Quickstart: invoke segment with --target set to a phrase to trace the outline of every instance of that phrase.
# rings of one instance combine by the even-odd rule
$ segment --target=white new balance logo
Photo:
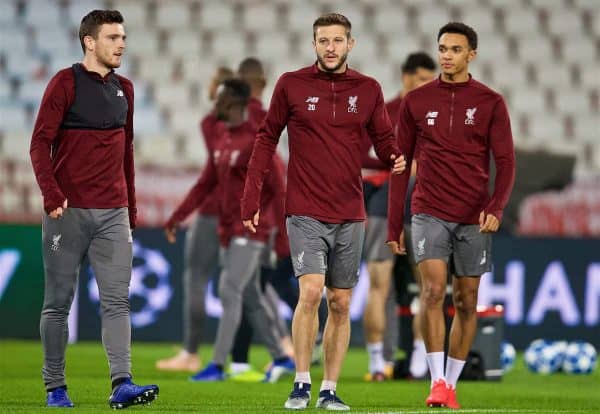
[[[486,256],[486,252],[484,249],[483,254],[481,261],[480,260],[480,265],[484,265],[485,264],[487,260]]]
[[[437,118],[438,114],[438,112],[436,111],[428,111],[428,112],[426,115],[427,123],[430,127],[431,126],[435,125],[435,119]]]
[[[318,103],[319,99],[319,97],[309,96],[306,100],[305,102],[308,103],[307,110],[310,111],[315,111],[316,109],[316,104]]]
[[[119,97],[123,97],[124,95],[123,91],[121,90],[117,90],[117,92],[116,96]]]

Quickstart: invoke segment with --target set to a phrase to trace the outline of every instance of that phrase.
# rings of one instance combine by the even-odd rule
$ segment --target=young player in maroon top
[[[440,29],[438,36],[438,53],[441,75],[438,79],[409,93],[401,104],[398,127],[398,142],[409,163],[417,152],[417,178],[412,200],[412,247],[422,277],[421,306],[422,326],[431,378],[431,392],[426,401],[426,405],[460,408],[456,398],[456,384],[476,332],[476,307],[480,276],[491,269],[491,233],[496,232],[514,183],[515,165],[513,142],[508,112],[502,96],[472,78],[468,71],[468,64],[475,58],[477,51],[477,35],[473,29],[461,23],[449,23]],[[396,254],[403,250],[402,226],[406,191],[409,175],[392,177],[389,205],[389,244]],[[442,309],[449,265],[454,276],[452,284],[456,312],[450,332],[448,357],[444,374],[444,317]],[[497,171],[493,194],[488,193],[490,152],[493,156]]]
[[[198,355],[198,347],[205,317],[205,290],[210,279],[218,269],[219,243],[217,233],[218,211],[218,198],[216,194],[211,197],[201,199],[197,193],[197,186],[193,186],[165,224],[165,232],[167,239],[170,243],[175,243],[177,227],[193,212],[197,210],[197,216],[186,232],[184,256],[183,291],[184,295],[183,306],[183,347],[174,357],[156,361],[156,368],[160,370],[197,372],[201,366],[201,361]],[[200,129],[208,153],[212,153],[215,143],[215,134],[213,128],[217,121],[215,113],[211,112],[200,121]],[[208,88],[210,101],[215,101],[219,85],[225,80],[233,77],[233,71],[225,67],[219,67],[213,76]]]
[[[192,381],[217,381],[225,379],[224,365],[233,345],[236,332],[242,316],[242,306],[255,330],[261,335],[274,361],[274,366],[293,370],[294,364],[281,348],[272,317],[266,309],[259,279],[261,261],[276,218],[283,217],[282,200],[284,193],[284,178],[281,170],[271,167],[264,189],[263,208],[279,207],[279,211],[271,216],[275,219],[255,233],[249,233],[239,219],[241,214],[240,201],[257,128],[254,120],[248,118],[247,106],[250,95],[250,87],[240,79],[229,79],[224,82],[216,104],[215,111],[220,121],[215,126],[217,138],[205,170],[197,185],[200,199],[208,197],[218,186],[219,212],[219,236],[223,250],[223,267],[219,282],[219,294],[223,307],[223,313],[219,322],[212,361],[201,371],[191,377]]]
[[[60,71],[51,80],[43,96],[31,141],[30,153],[34,171],[44,199],[44,212],[42,225],[45,284],[44,302],[40,323],[40,331],[44,354],[43,377],[47,392],[47,407],[73,407],[66,390],[65,357],[68,329],[67,320],[83,258],[87,255],[94,271],[100,294],[102,322],[102,339],[109,362],[112,393],[109,398],[110,407],[118,409],[134,404],[151,403],[159,392],[157,385],[139,386],[131,381],[129,286],[132,268],[132,230],[136,223],[133,146],[133,84],[113,71],[120,66],[125,47],[125,34],[122,15],[118,11],[94,10],[82,19],[78,35],[84,54],[82,62]]]
[[[383,165],[379,160],[371,158],[370,165],[363,162],[363,177],[366,208],[368,217],[365,241],[364,255],[369,275],[369,292],[363,320],[369,358],[369,371],[365,378],[369,381],[382,381],[392,377],[398,338],[398,319],[396,315],[396,290],[393,286],[392,269],[394,265],[394,256],[385,245],[387,234],[387,213],[389,181],[389,169],[376,166],[376,162]],[[435,76],[436,65],[432,58],[423,52],[409,54],[402,66],[402,92],[386,105],[395,130],[397,125],[400,104],[404,96],[412,90],[432,80]],[[425,349],[419,329],[414,329],[414,349],[410,356],[410,373],[415,377],[425,376],[426,365],[425,360]],[[365,136],[366,157],[370,157],[371,141]],[[414,328],[418,320],[417,316],[413,324]]]
[[[286,323],[280,315],[279,310],[280,299],[291,303],[290,293],[294,290],[284,287],[292,285],[292,272],[275,271],[282,266],[281,261],[289,260],[289,247],[285,230],[285,215],[276,216],[284,209],[284,197],[277,201],[282,204],[276,208],[271,208],[263,213],[270,215],[267,219],[275,223],[266,250],[266,254],[261,267],[261,285],[265,294],[266,303],[277,321],[277,329],[282,347],[289,356],[293,357],[291,335]],[[231,355],[231,362],[229,367],[228,378],[233,381],[250,382],[257,382],[266,379],[270,382],[276,382],[282,374],[288,374],[287,370],[277,367],[267,370],[267,375],[252,368],[250,364],[250,347],[252,342],[253,332],[252,325],[245,314],[238,329]],[[266,75],[262,62],[254,57],[247,57],[240,64],[238,68],[238,76],[250,86],[251,95],[248,102],[248,115],[250,119],[254,119],[257,125],[261,124],[267,113],[262,104],[263,93],[267,83]],[[278,168],[280,175],[285,176],[286,165],[279,155],[275,155],[274,167]]]
[[[360,171],[361,165],[361,138],[366,131],[372,139],[378,156],[395,172],[403,171],[405,164],[397,149],[390,120],[385,109],[381,88],[375,80],[348,68],[345,60],[355,43],[350,34],[352,26],[346,17],[332,13],[318,18],[313,25],[314,47],[317,57],[317,64],[281,76],[275,88],[267,116],[258,133],[249,165],[242,203],[242,218],[246,227],[253,232],[260,232],[259,207],[263,182],[282,131],[287,125],[290,154],[286,200],[287,227],[295,274],[299,278],[300,298],[294,314],[292,333],[297,370],[293,390],[285,404],[287,409],[305,409],[309,403],[311,382],[309,371],[312,349],[315,343],[317,308],[326,285],[329,313],[324,339],[324,377],[317,405],[322,408],[344,410],[350,409],[336,396],[336,384],[349,342],[349,307],[351,292],[357,281],[363,240],[365,215]]]

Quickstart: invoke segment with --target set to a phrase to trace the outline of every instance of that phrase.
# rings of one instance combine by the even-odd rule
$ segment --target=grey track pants
[[[228,248],[224,253],[225,259],[219,285],[219,294],[223,308],[223,313],[219,323],[214,351],[213,362],[219,365],[225,365],[227,357],[231,350],[241,320],[242,308],[247,316],[254,330],[263,340],[269,352],[274,359],[284,357],[284,353],[280,346],[275,326],[274,317],[265,302],[264,296],[260,286],[260,259],[265,247],[264,243],[237,237],[232,239]]]
[[[219,255],[219,241],[217,233],[218,218],[214,216],[207,216],[199,215],[186,233],[184,256],[184,272],[183,277],[184,289],[183,318],[184,326],[183,346],[185,350],[191,353],[197,352],[205,316],[205,298],[206,288],[210,279],[218,267]]]
[[[45,278],[45,291],[40,323],[40,333],[44,354],[43,379],[47,389],[65,385],[65,353],[68,335],[67,319],[76,286],[81,264],[87,255],[94,271],[99,288],[102,326],[102,340],[109,362],[111,380],[131,376],[130,346],[131,336],[129,305],[129,288],[132,266],[132,242],[127,208],[93,209],[67,208],[61,218],[53,219],[44,214],[42,225],[42,244]]]
[[[391,277],[390,290],[385,305],[385,313],[386,321],[383,342],[383,354],[385,361],[394,361],[398,347],[399,333],[399,320],[396,312],[397,308],[396,295],[396,289],[394,277]]]
[[[274,287],[268,282],[265,287],[264,292],[265,300],[270,312],[274,316],[275,328],[279,339],[290,336],[290,332],[288,327],[285,321],[279,314],[279,305],[280,299],[276,292]]]

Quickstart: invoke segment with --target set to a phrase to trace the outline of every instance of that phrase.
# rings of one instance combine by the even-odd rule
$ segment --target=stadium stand
[[[511,114],[516,145],[520,148],[572,153],[577,157],[574,188],[583,180],[600,176],[600,81],[596,73],[600,59],[600,2],[592,0],[426,0],[393,0],[311,1],[261,0],[244,1],[224,0],[5,0],[0,18],[0,131],[0,219],[36,220],[40,206],[39,193],[28,163],[28,146],[37,106],[49,79],[56,71],[82,58],[76,30],[81,17],[93,8],[117,8],[124,14],[128,39],[128,49],[121,73],[132,78],[136,86],[136,150],[138,158],[138,193],[142,202],[158,203],[159,207],[150,204],[142,219],[148,224],[159,224],[181,194],[172,193],[173,186],[166,185],[160,202],[155,200],[156,188],[144,189],[145,173],[156,179],[155,171],[186,169],[192,177],[205,161],[206,155],[198,129],[198,119],[211,108],[205,91],[210,74],[217,65],[235,66],[245,56],[254,55],[264,60],[269,74],[269,82],[264,100],[267,104],[276,79],[282,72],[310,64],[314,59],[310,33],[312,21],[322,12],[336,10],[348,16],[353,23],[357,44],[350,56],[350,65],[379,79],[387,99],[393,98],[399,90],[399,66],[407,53],[421,48],[435,53],[437,27],[450,20],[459,19],[473,26],[480,34],[480,56],[472,68],[474,75],[505,95]],[[523,204],[524,215],[532,215],[534,201]],[[598,210],[597,196],[590,205]],[[597,184],[591,191],[600,192]]]

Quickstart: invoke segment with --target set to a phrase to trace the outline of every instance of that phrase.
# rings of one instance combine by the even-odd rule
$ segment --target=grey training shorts
[[[364,259],[368,262],[393,260],[394,256],[386,242],[387,238],[387,218],[385,217],[369,216],[366,228],[366,233],[364,249]]]
[[[486,272],[491,271],[492,265],[491,247],[492,241],[490,233],[480,233],[478,224],[463,224],[450,222],[425,214],[417,214],[412,216],[412,251],[416,263],[429,259],[441,259],[450,264],[451,272],[457,276],[479,276]]]
[[[297,277],[307,274],[321,274],[325,276],[325,283],[327,287],[348,289],[353,287],[357,284],[360,266],[365,228],[364,222],[326,223],[307,216],[288,216],[286,223],[294,272]]]

